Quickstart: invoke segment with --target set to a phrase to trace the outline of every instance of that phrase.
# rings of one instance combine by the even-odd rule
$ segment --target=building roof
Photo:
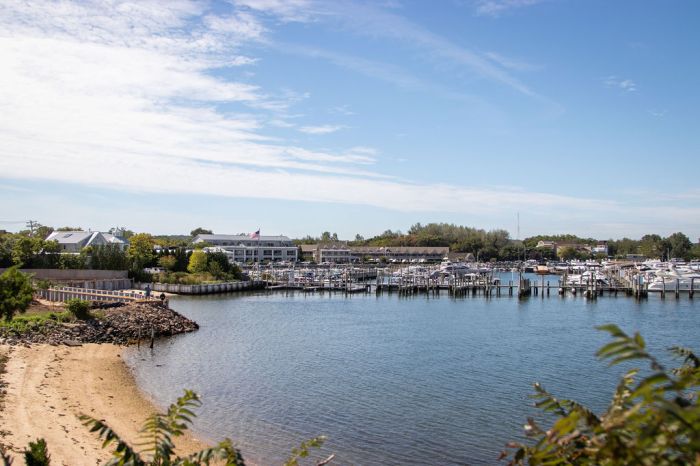
[[[246,241],[257,240],[257,238],[252,238],[247,235],[236,235],[214,234],[199,234],[191,241],[194,243],[201,242],[224,241]],[[261,235],[259,238],[260,241],[282,241],[287,242],[292,241],[286,236],[265,236]]]
[[[92,241],[96,235],[100,235],[100,232],[80,231],[53,231],[46,239],[46,241],[56,241],[60,244],[77,244],[81,243],[87,239]]]
[[[102,233],[102,235],[107,242],[113,244],[128,244],[128,241],[123,238],[114,235],[109,233]]]
[[[385,253],[422,254],[447,254],[449,251],[449,247],[390,247],[363,246],[361,247],[352,247],[351,249],[358,252],[380,252]]]

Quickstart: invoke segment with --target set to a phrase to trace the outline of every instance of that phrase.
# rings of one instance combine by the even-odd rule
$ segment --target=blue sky
[[[11,0],[0,3],[0,228],[17,231],[28,218],[53,226],[69,225],[104,230],[116,225],[156,233],[185,233],[201,225],[223,234],[261,230],[263,234],[316,235],[328,229],[345,238],[407,228],[415,222],[449,222],[488,229],[505,228],[516,238],[519,212],[521,237],[541,233],[569,233],[604,238],[682,231],[695,240],[700,236],[700,119],[699,2],[534,0],[354,1],[281,0],[90,2],[28,2]]]

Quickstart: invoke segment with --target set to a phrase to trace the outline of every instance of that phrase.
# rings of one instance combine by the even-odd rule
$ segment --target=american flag
[[[258,229],[258,230],[253,233],[252,233],[249,235],[251,239],[259,239],[260,237],[260,229]]]

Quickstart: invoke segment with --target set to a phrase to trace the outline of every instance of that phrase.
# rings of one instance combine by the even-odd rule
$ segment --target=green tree
[[[575,259],[579,257],[579,255],[575,248],[568,246],[567,247],[563,247],[558,249],[557,253],[561,260],[567,261],[570,260]]]
[[[175,256],[170,255],[166,255],[161,257],[158,260],[158,264],[161,268],[162,267],[168,271],[174,271],[177,264],[177,260]]]
[[[187,271],[191,273],[201,273],[207,271],[207,255],[204,251],[200,250],[195,250],[192,254],[189,259],[189,263],[187,267]]]
[[[324,231],[321,235],[320,241],[325,243],[338,241],[338,237],[337,233],[331,233],[327,231]]]
[[[34,236],[38,238],[45,239],[55,230],[51,227],[42,225],[40,225],[35,229],[35,233]]]
[[[218,262],[212,261],[210,261],[207,266],[207,269],[209,273],[217,279],[222,279],[225,274],[221,266]]]
[[[91,258],[91,268],[99,270],[127,270],[129,267],[129,259],[126,252],[117,244],[107,244],[93,247],[90,254]]]
[[[692,249],[691,250],[691,257],[696,259],[700,259],[700,243],[693,245]]]
[[[132,236],[129,241],[129,246],[127,252],[127,256],[130,262],[130,270],[139,272],[153,261],[155,257],[154,247],[155,243],[152,236],[146,233],[140,233]]]
[[[0,275],[0,317],[8,321],[11,320],[16,312],[24,313],[33,299],[33,290],[29,276],[19,271],[17,266],[9,268]]]
[[[189,258],[192,253],[187,251],[185,247],[181,247],[174,250],[173,255],[176,260],[176,264],[174,268],[174,272],[187,272],[187,267],[189,263]]]
[[[191,231],[190,234],[193,238],[194,237],[201,234],[213,234],[213,232],[212,230],[208,230],[201,227],[198,227]]]
[[[609,241],[608,243],[610,254],[623,258],[629,254],[638,254],[638,248],[639,242],[635,240],[628,238],[622,238],[624,239]]]
[[[14,243],[12,249],[12,257],[13,263],[19,265],[21,264],[26,267],[31,267],[33,258],[41,251],[43,244],[43,239],[24,236],[20,236]]]
[[[228,274],[231,270],[232,266],[227,257],[226,253],[218,251],[220,252],[207,253],[207,261],[209,269],[212,274],[216,275],[211,269],[213,264],[217,264],[216,270],[221,274]]]
[[[649,258],[660,258],[664,253],[663,239],[659,235],[655,234],[648,234],[643,236],[640,240],[638,248],[638,252],[643,255]]]
[[[690,256],[690,252],[693,245],[689,238],[684,234],[680,232],[676,232],[668,237],[666,240],[669,246],[671,258],[679,258],[688,259]]]
[[[676,347],[670,349],[672,354],[683,359],[681,368],[669,370],[647,351],[644,340],[638,333],[630,337],[614,325],[606,325],[598,328],[611,334],[613,340],[598,351],[598,357],[608,360],[613,365],[632,360],[645,362],[650,366],[645,377],[637,382],[638,369],[631,369],[621,378],[608,409],[600,416],[578,402],[557,398],[548,392],[539,384],[535,384],[534,405],[557,417],[550,429],[542,428],[531,418],[525,427],[526,435],[532,440],[527,444],[511,442],[503,456],[510,458],[509,465],[636,465],[663,466],[700,464],[700,406],[697,401],[700,390],[700,358],[688,349]]]

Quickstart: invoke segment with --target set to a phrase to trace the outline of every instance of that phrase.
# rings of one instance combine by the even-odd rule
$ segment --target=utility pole
[[[38,221],[34,220],[29,220],[26,222],[26,226],[30,229],[30,236],[34,236],[34,231],[35,227],[38,227],[39,225]]]

